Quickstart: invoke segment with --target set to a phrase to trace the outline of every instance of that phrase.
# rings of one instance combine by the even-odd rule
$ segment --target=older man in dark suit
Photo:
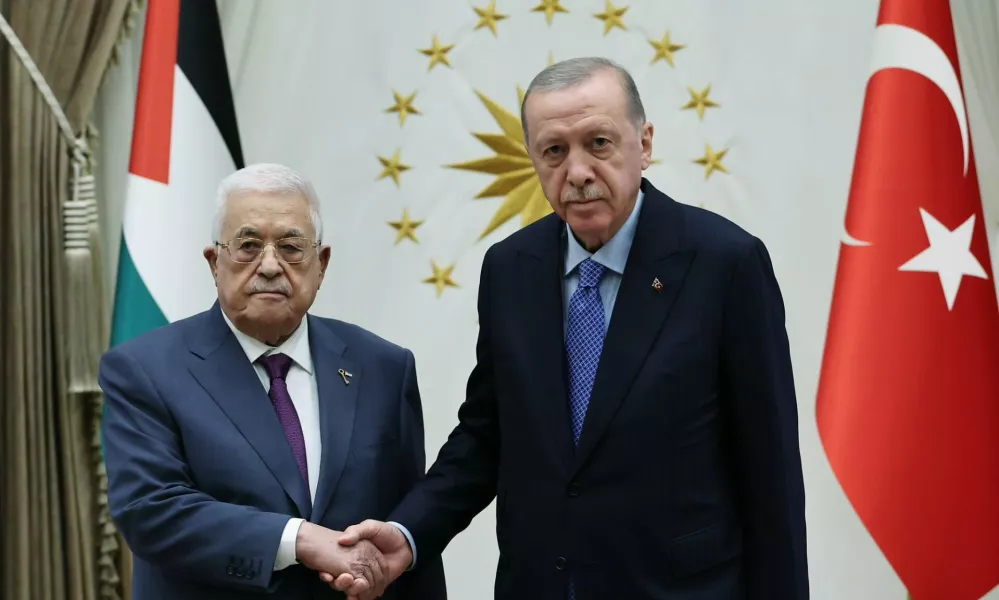
[[[499,600],[807,600],[809,593],[806,552],[805,503],[798,439],[796,402],[782,299],[767,250],[759,239],[716,214],[674,201],[642,177],[651,160],[653,131],[633,80],[623,68],[602,58],[580,58],[552,65],[536,77],[526,94],[522,118],[527,148],[553,213],[492,246],[485,256],[479,287],[479,331],[477,358],[455,428],[426,477],[389,515],[411,532],[415,547],[394,526],[370,520],[348,529],[340,544],[370,539],[387,555],[390,577],[403,572],[417,550],[421,561],[438,554],[495,498],[499,552],[494,595]]]
[[[345,548],[336,543],[342,529],[363,519],[384,518],[424,474],[425,458],[422,408],[412,353],[354,325],[307,314],[325,274],[331,250],[323,244],[319,202],[311,185],[291,170],[277,165],[255,165],[235,173],[220,184],[212,244],[203,251],[218,288],[218,301],[207,311],[133,339],[109,351],[101,362],[100,381],[106,396],[104,435],[111,514],[135,556],[134,597],[138,600],[335,599],[344,595],[321,582],[316,572],[329,572],[373,585],[383,579],[384,560],[373,545]],[[395,583],[384,598],[444,600],[446,593],[441,557],[430,554]]]

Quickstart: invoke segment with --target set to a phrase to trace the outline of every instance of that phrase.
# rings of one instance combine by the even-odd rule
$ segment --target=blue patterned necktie
[[[602,350],[605,334],[605,315],[598,285],[606,270],[604,266],[590,259],[586,259],[579,266],[579,284],[569,301],[567,332],[565,341],[569,372],[569,400],[574,443],[578,446]],[[569,600],[575,600],[574,580],[570,578],[568,593]]]
[[[565,341],[569,372],[569,400],[574,442],[578,445],[582,430],[602,350],[605,334],[605,320],[604,309],[598,287],[605,270],[604,266],[590,259],[586,259],[579,266],[579,284],[569,301],[567,332]]]

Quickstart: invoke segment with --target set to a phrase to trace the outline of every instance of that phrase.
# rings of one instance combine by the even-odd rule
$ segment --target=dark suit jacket
[[[505,600],[564,599],[570,576],[575,582],[577,600],[805,600],[808,596],[803,480],[799,452],[795,396],[782,299],[764,243],[720,216],[673,201],[643,179],[645,199],[608,330],[579,446],[574,448],[568,411],[562,301],[565,224],[553,214],[491,246],[484,260],[479,287],[477,358],[457,425],[426,477],[389,516],[410,529],[421,557],[439,553],[495,496],[499,557],[494,597]]]
[[[321,582],[317,574],[298,564],[274,573],[273,568],[280,538],[289,517],[298,517],[340,531],[367,518],[383,519],[424,474],[425,454],[422,408],[412,353],[351,324],[309,315],[309,338],[318,388],[322,454],[320,477],[314,507],[272,404],[239,343],[226,324],[217,303],[210,310],[146,334],[112,349],[101,359],[100,382],[106,396],[103,430],[111,515],[134,554],[134,600],[227,600],[255,598],[332,600],[345,597]],[[446,599],[442,560],[431,554],[391,586],[384,599]],[[338,374],[340,367],[354,375],[347,386]]]

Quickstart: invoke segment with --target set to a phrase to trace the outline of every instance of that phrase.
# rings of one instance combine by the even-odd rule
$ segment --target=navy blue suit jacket
[[[782,299],[764,243],[716,214],[676,202],[642,179],[645,198],[607,334],[579,446],[573,445],[567,399],[562,290],[566,226],[553,214],[491,246],[484,259],[479,287],[477,363],[467,383],[467,396],[458,413],[459,422],[427,475],[389,517],[410,529],[421,557],[439,553],[495,497],[499,555],[494,597],[504,600],[565,599],[570,577],[574,580],[577,600],[806,600],[808,595],[803,479],[799,453],[796,403]]]
[[[143,335],[108,351],[100,363],[100,383],[106,395],[103,429],[111,514],[134,555],[134,600],[220,600],[258,598],[326,600],[345,597],[320,581],[317,574],[300,565],[273,572],[279,540],[289,517],[299,517],[338,531],[367,518],[383,519],[425,473],[425,453],[422,408],[412,353],[351,324],[309,315],[309,337],[318,390],[322,454],[320,477],[314,505],[270,400],[216,303],[210,310]],[[447,598],[440,556],[420,556],[418,568],[397,580],[383,598],[434,600]],[[341,367],[353,375],[347,386],[337,372]]]

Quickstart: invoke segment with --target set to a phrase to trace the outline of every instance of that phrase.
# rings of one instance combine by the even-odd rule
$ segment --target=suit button
[[[227,568],[227,574],[231,576],[235,574],[235,569],[234,567],[231,563]]]
[[[571,497],[575,497],[579,495],[579,485],[575,482],[571,482],[568,487],[568,495]]]
[[[556,559],[555,563],[557,571],[558,570],[563,570],[565,567],[567,562],[565,558],[560,556]]]
[[[243,577],[244,573],[245,572],[243,568],[238,568],[236,571],[236,576],[239,577]]]
[[[256,576],[256,572],[255,570],[251,568],[245,573],[245,577],[248,579],[252,579]]]

